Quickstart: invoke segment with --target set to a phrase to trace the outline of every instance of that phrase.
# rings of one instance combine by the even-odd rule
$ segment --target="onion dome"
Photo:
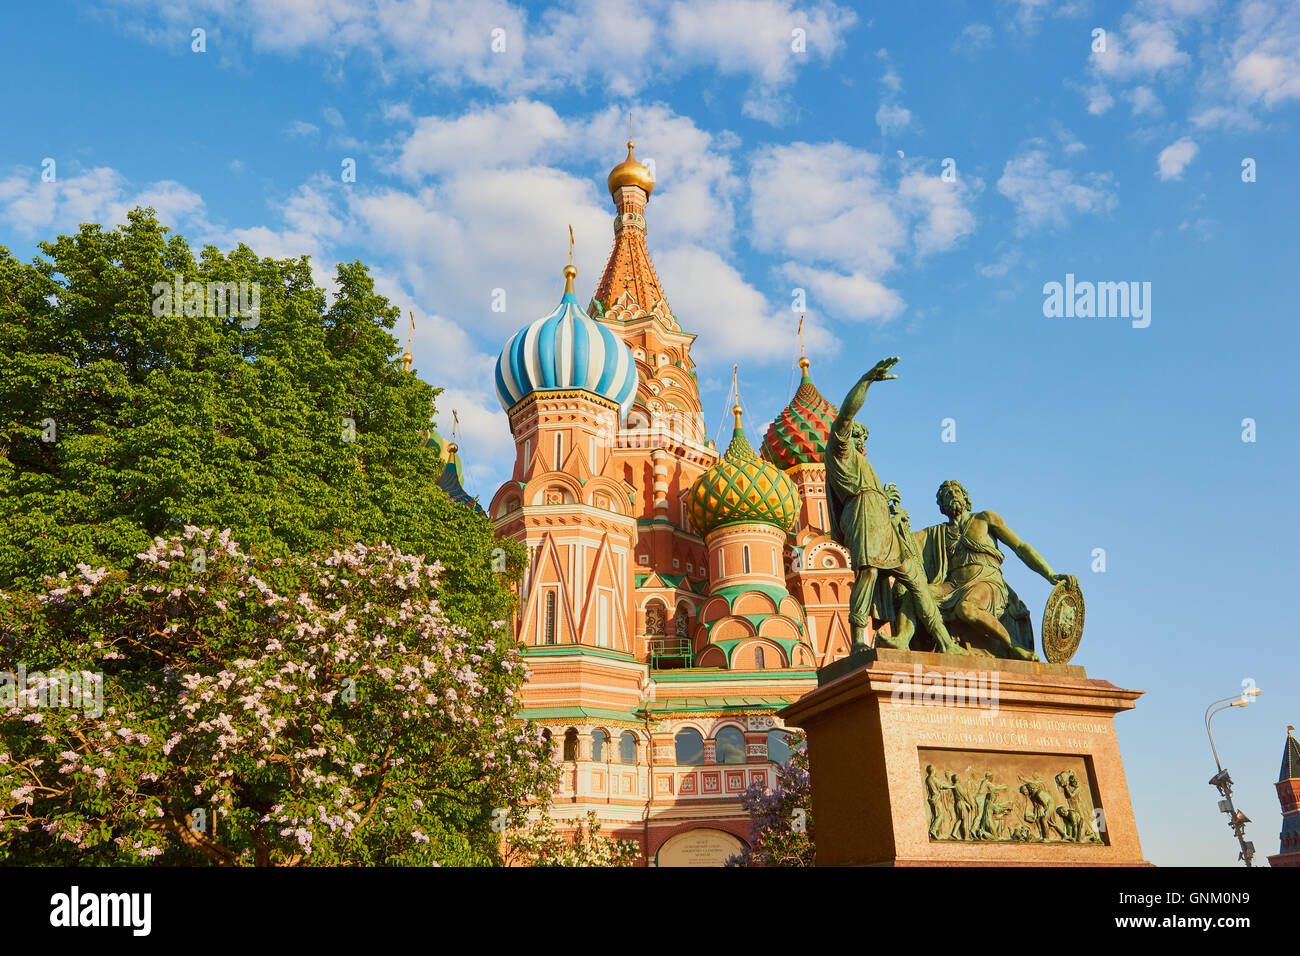
[[[446,462],[437,483],[440,488],[450,497],[453,502],[469,506],[482,514],[482,509],[474,498],[467,493],[463,486],[463,471],[461,462],[457,454],[458,446],[454,441],[446,444],[444,454]]]
[[[813,383],[808,372],[809,360],[804,356],[799,363],[802,370],[801,382],[792,400],[769,427],[761,447],[761,457],[785,470],[801,464],[822,464],[831,427],[839,410],[824,398]]]
[[[635,141],[629,140],[627,144],[628,148],[628,155],[626,159],[611,170],[607,182],[611,196],[617,198],[617,190],[625,186],[638,186],[645,192],[648,198],[654,187],[654,181],[653,176],[648,168],[635,159],[633,152]]]
[[[546,389],[582,389],[606,398],[619,406],[624,416],[630,408],[637,392],[638,373],[629,348],[613,331],[584,312],[574,293],[575,267],[565,267],[566,289],[560,304],[554,311],[515,333],[502,351],[496,368],[496,385],[499,401],[507,411],[529,394]]]
[[[800,509],[799,494],[792,481],[776,466],[759,458],[745,437],[741,421],[741,408],[737,406],[733,409],[735,424],[732,441],[722,458],[700,476],[691,487],[687,501],[687,513],[694,531],[705,536],[723,525],[745,522],[760,522],[774,525],[789,532]]]
[[[440,458],[445,458],[445,450],[448,443],[439,433],[436,429],[430,428],[428,435],[424,442],[424,447],[428,448],[436,455]]]

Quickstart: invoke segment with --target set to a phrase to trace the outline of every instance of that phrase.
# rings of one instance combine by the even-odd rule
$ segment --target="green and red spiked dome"
[[[784,470],[803,464],[821,464],[832,424],[839,410],[824,398],[813,383],[808,372],[809,360],[804,356],[799,362],[802,372],[801,382],[792,400],[770,425],[761,447],[761,456]]]

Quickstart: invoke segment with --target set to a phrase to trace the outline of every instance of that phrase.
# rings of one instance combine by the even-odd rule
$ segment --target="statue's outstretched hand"
[[[1066,583],[1067,586],[1075,590],[1079,590],[1078,580],[1076,576],[1068,574],[1053,574],[1050,579],[1053,584]]]
[[[872,382],[896,379],[897,375],[889,374],[892,367],[899,361],[899,357],[890,357],[880,361],[863,377],[868,381]]]

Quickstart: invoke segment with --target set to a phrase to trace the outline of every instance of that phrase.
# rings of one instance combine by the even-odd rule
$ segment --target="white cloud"
[[[891,137],[907,128],[911,123],[913,114],[898,101],[902,91],[902,79],[889,62],[888,52],[882,48],[876,55],[887,65],[881,81],[884,92],[880,105],[875,115],[875,121],[884,136]]]
[[[1079,87],[1085,91],[1089,113],[1100,116],[1114,104],[1113,89],[1129,103],[1134,118],[1162,117],[1175,89],[1195,73],[1194,95],[1187,119],[1199,130],[1251,131],[1261,127],[1257,114],[1300,99],[1300,6],[1292,0],[1250,0],[1230,6],[1211,0],[1137,0],[1131,11],[1123,16],[1119,28],[1108,33],[1106,52],[1088,55],[1089,84]],[[1156,91],[1162,87],[1171,95],[1163,101]]]
[[[911,114],[909,110],[897,104],[881,104],[875,115],[875,120],[882,133],[886,136],[892,136],[907,128],[911,121]]]
[[[1094,84],[1086,89],[1087,105],[1087,111],[1092,115],[1104,115],[1114,104],[1114,98],[1103,84]]]
[[[783,274],[800,287],[805,287],[810,294],[810,299],[832,314],[849,320],[886,322],[900,315],[905,310],[905,303],[900,294],[877,280],[860,273],[844,274],[790,262],[781,267]]]
[[[735,361],[749,359],[762,362],[788,358],[797,346],[794,337],[797,317],[787,309],[776,308],[732,266],[714,251],[696,246],[679,246],[656,254],[658,271],[666,278],[667,292],[675,312],[687,328],[700,334],[692,351],[698,361]]]
[[[982,187],[982,183],[961,178],[953,182],[946,182],[937,176],[915,170],[905,176],[899,185],[898,194],[902,204],[916,217],[912,237],[918,257],[951,248],[975,231],[975,217],[968,205],[971,191]]]
[[[749,179],[753,228],[751,243],[761,250],[777,252],[796,259],[821,260],[846,270],[878,274],[896,266],[896,256],[906,243],[908,231],[883,174],[882,157],[835,142],[823,144],[798,143],[762,149],[754,156]]]
[[[198,194],[174,181],[164,180],[132,190],[125,176],[113,168],[98,167],[69,175],[59,174],[55,182],[42,182],[40,171],[20,166],[0,183],[0,219],[21,234],[53,239],[53,232],[73,232],[83,222],[101,223],[109,227],[126,222],[128,211],[136,206],[153,207],[164,225],[182,225],[206,228],[204,202]]]
[[[678,0],[567,0],[540,11],[505,0],[421,0],[417,3],[368,0],[117,0],[122,27],[161,44],[199,23],[248,45],[256,52],[290,55],[311,51],[321,59],[326,70],[338,75],[349,56],[371,60],[386,84],[418,76],[437,88],[483,87],[508,96],[555,88],[596,89],[617,96],[631,96],[662,80],[696,68],[749,79],[744,108],[747,114],[780,122],[779,111],[771,109],[771,98],[793,83],[801,65],[828,61],[842,49],[857,17],[852,8],[824,0],[719,0],[709,3]],[[795,30],[803,31],[803,51],[795,50]]]
[[[664,38],[673,54],[708,65],[725,74],[750,75],[759,88],[783,85],[791,80],[800,63],[812,58],[829,59],[845,44],[845,33],[856,23],[856,14],[849,8],[822,1],[800,6],[785,0],[718,0],[709,4],[678,0],[668,5],[668,19]],[[795,49],[794,30],[804,31],[805,53],[798,53]]]
[[[1073,0],[1002,0],[1002,4],[1011,8],[1013,26],[1026,33],[1032,33],[1036,31],[1042,18],[1049,13],[1054,17],[1074,17],[1082,13],[1087,7],[1086,3]]]
[[[1101,76],[1109,79],[1122,80],[1139,76],[1152,77],[1183,68],[1191,62],[1191,56],[1180,48],[1174,24],[1163,20],[1145,20],[1127,14],[1121,22],[1121,30],[1108,32],[1105,52],[1092,52],[1089,65]]]
[[[1188,138],[1182,138],[1161,151],[1157,158],[1157,175],[1163,181],[1180,180],[1185,169],[1197,154],[1199,149],[1196,143]]]
[[[995,262],[978,265],[976,270],[982,275],[989,278],[1000,278],[1004,277],[1020,264],[1022,257],[1019,247],[1001,243],[998,247],[999,256]]]
[[[979,180],[947,182],[913,164],[902,169],[891,159],[836,142],[768,147],[755,154],[750,171],[752,246],[784,257],[781,274],[808,287],[811,305],[841,319],[887,321],[903,311],[902,296],[887,286],[884,278],[907,258],[917,258],[952,248],[975,230],[975,218],[969,207],[972,194],[980,187]]]
[[[1099,214],[1113,209],[1117,201],[1109,174],[1086,174],[1081,182],[1070,169],[1053,167],[1046,151],[1037,144],[1031,144],[1028,148],[1006,162],[997,190],[1014,203],[1017,216],[1017,233],[1022,234],[1044,226],[1062,228],[1067,225],[1072,213]]]
[[[544,103],[520,99],[500,106],[488,107],[453,117],[428,116],[416,120],[413,132],[403,141],[394,166],[396,172],[409,179],[467,169],[500,168],[532,164],[543,152],[565,141],[567,131],[564,123],[553,109]]]
[[[975,22],[966,26],[954,41],[952,45],[953,51],[970,55],[992,46],[993,40],[993,31],[991,27],[981,22]]]
[[[285,135],[292,137],[311,137],[319,135],[320,129],[314,124],[301,120],[293,120],[285,127]]]
[[[1142,84],[1125,92],[1125,98],[1130,102],[1133,116],[1151,115],[1158,116],[1165,110],[1160,100],[1151,88]]]
[[[1200,129],[1224,129],[1246,131],[1258,129],[1260,124],[1246,109],[1227,106],[1216,106],[1205,109],[1191,117],[1193,125]]]
[[[1234,90],[1247,103],[1259,103],[1269,110],[1300,97],[1300,6],[1289,0],[1249,0],[1237,8],[1238,33],[1232,44],[1230,74]]]

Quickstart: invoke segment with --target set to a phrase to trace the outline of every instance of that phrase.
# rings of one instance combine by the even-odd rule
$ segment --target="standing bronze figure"
[[[926,578],[924,566],[904,523],[891,515],[891,505],[899,502],[898,492],[893,486],[883,487],[864,453],[869,430],[853,418],[863,405],[871,383],[898,378],[889,371],[898,360],[897,356],[880,361],[849,391],[830,430],[825,454],[832,537],[848,550],[855,577],[849,604],[854,650],[865,648],[873,595],[880,572],[890,572],[905,586],[917,609],[919,618],[944,652],[963,653],[949,635]],[[891,644],[877,633],[877,642]]]

